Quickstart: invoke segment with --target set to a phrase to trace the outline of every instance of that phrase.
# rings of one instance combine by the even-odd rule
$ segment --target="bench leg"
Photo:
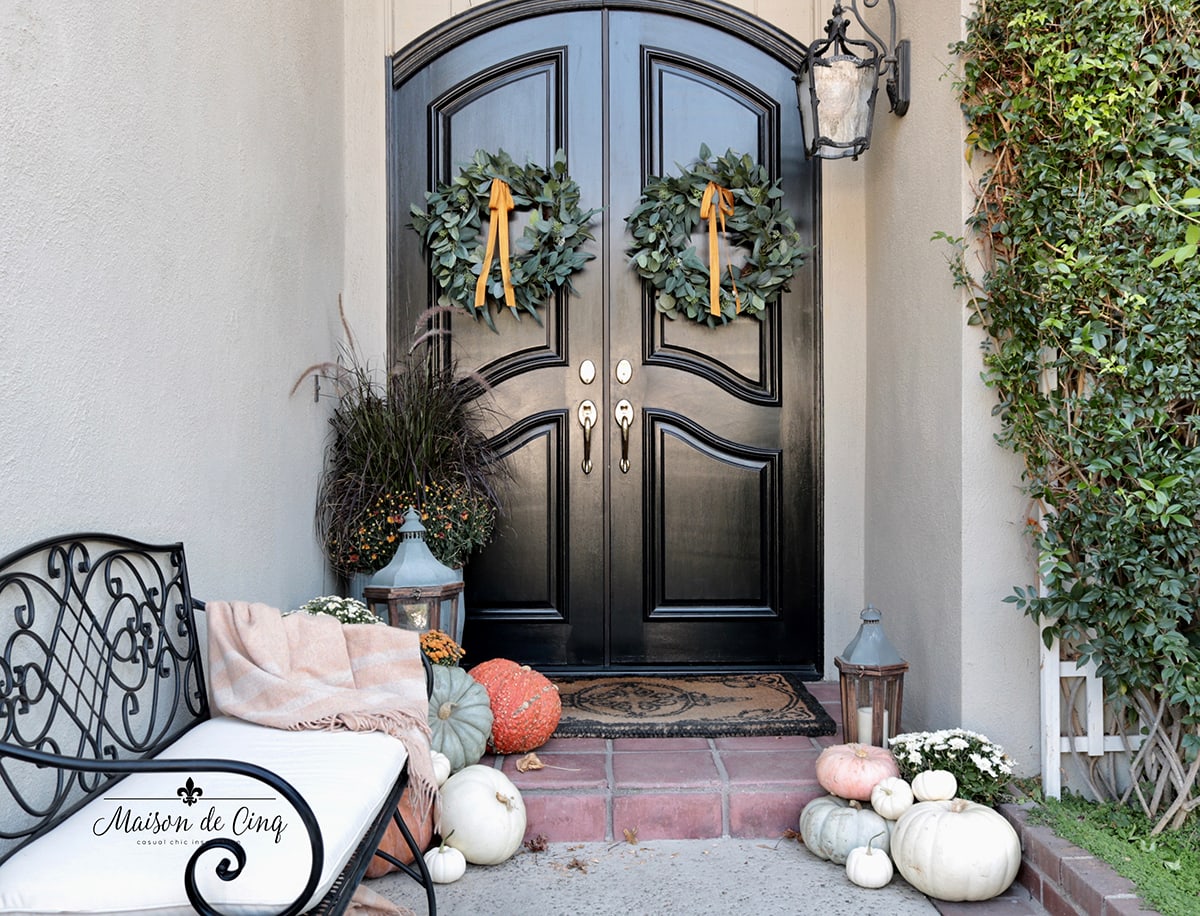
[[[426,892],[429,916],[436,916],[437,909],[434,883],[423,855],[423,851],[411,832],[397,808],[393,808],[392,817],[413,855],[413,864],[408,864],[383,851],[376,850],[375,855],[388,861],[424,887]]]

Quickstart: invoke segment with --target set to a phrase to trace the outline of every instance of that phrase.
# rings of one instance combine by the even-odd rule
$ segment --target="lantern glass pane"
[[[869,139],[874,95],[877,89],[877,64],[873,61],[866,61],[850,56],[841,56],[819,61],[811,68],[815,92],[819,100],[816,129],[819,135],[839,145],[853,145],[860,142],[864,144]]]
[[[816,150],[817,129],[814,117],[815,99],[813,95],[812,70],[811,64],[802,66],[797,81],[797,99],[801,120],[803,136],[806,150],[810,156]]]
[[[406,629],[425,630],[429,628],[429,605],[424,602],[404,602],[402,606],[403,612],[401,625]]]
[[[437,620],[430,623],[431,628],[438,629],[446,633],[453,638],[454,632],[456,597],[452,596],[440,600]]]

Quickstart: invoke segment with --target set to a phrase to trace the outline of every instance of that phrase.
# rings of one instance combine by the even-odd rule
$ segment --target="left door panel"
[[[599,666],[605,663],[604,443],[601,436],[592,445],[593,474],[582,473],[582,430],[577,419],[578,405],[588,397],[599,402],[603,376],[588,387],[580,378],[579,365],[586,359],[603,366],[605,327],[603,241],[605,217],[597,217],[590,228],[597,238],[586,250],[598,256],[572,278],[575,295],[562,294],[545,306],[540,325],[529,316],[496,315],[497,333],[458,310],[436,310],[431,321],[447,334],[439,341],[442,358],[455,360],[461,372],[477,372],[491,385],[490,401],[495,410],[492,433],[511,470],[496,540],[470,563],[466,580],[471,638],[493,653],[541,665]],[[604,185],[602,12],[590,11],[535,17],[468,40],[415,72],[389,96],[389,190],[392,214],[407,214],[411,204],[423,204],[425,191],[453,178],[477,150],[506,151],[516,162],[550,163],[559,148],[565,151],[570,175],[582,188],[584,209],[601,206]],[[391,346],[395,352],[412,341],[413,329],[438,299],[414,232],[393,226],[389,243]],[[515,215],[510,229],[515,240],[523,229],[522,214]]]

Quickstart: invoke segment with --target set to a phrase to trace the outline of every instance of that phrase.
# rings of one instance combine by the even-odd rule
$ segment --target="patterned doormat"
[[[727,737],[761,735],[830,735],[836,732],[836,724],[795,675],[787,673],[645,676],[641,675],[613,675],[551,678],[559,689],[562,702],[562,717],[553,737]]]

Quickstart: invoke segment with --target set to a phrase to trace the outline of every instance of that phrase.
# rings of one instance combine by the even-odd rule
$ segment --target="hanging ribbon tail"
[[[740,314],[741,309],[740,296],[736,285],[736,281],[732,264],[728,264],[728,271],[731,279],[732,291],[735,303],[735,314]]]
[[[722,237],[725,233],[725,217],[734,214],[732,190],[719,186],[715,181],[709,181],[703,195],[700,212],[701,220],[708,220],[709,250],[710,297],[710,315],[721,316],[718,220],[720,225],[719,232]],[[734,283],[734,295],[738,310],[740,312],[740,301]],[[731,280],[733,275],[731,265],[730,270]]]
[[[493,177],[490,188],[488,233],[483,265],[476,284],[474,305],[476,310],[486,307],[486,291],[492,263],[498,240],[500,264],[506,306],[516,311],[515,294],[512,284],[509,245],[509,216],[514,204],[509,185],[501,179]]]

